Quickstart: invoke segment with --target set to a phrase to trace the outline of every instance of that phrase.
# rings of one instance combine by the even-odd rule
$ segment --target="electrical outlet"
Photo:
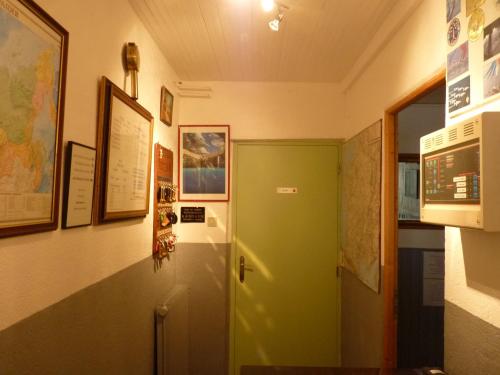
[[[210,227],[217,227],[217,218],[215,217],[207,217],[207,226]]]

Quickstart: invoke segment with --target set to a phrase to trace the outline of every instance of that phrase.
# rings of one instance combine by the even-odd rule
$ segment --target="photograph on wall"
[[[465,42],[447,55],[447,79],[450,81],[464,73],[469,70],[469,61],[468,42]]]
[[[456,16],[460,13],[461,5],[461,0],[447,0],[447,22],[449,22]]]
[[[0,103],[0,237],[10,236],[57,229],[58,225],[59,187],[60,174],[67,54],[68,32],[31,1],[10,1],[0,6],[0,84],[2,88]]]
[[[230,133],[228,125],[187,126],[181,125],[179,128],[179,172],[178,176],[179,180],[179,201],[229,201],[229,149]]]
[[[172,125],[173,111],[173,106],[174,98],[172,94],[168,90],[165,86],[162,86],[161,91],[160,115],[160,120],[167,125],[170,126]]]
[[[484,28],[484,61],[485,61],[500,53],[500,18],[497,18],[494,22]]]
[[[500,58],[498,58],[485,65],[485,69],[483,77],[484,87],[484,99],[500,93],[500,77],[499,72],[500,62]]]
[[[449,111],[450,113],[462,108],[470,104],[470,76],[468,76],[463,79],[449,86],[448,91],[448,95]]]

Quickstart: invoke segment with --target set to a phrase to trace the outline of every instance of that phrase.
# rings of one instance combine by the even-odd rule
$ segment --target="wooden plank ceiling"
[[[267,14],[261,9],[260,0],[128,0],[162,50],[181,80],[192,81],[278,81],[301,82],[340,82],[347,74],[370,41],[396,2],[406,0],[284,0],[280,2],[289,6],[279,32],[272,32],[267,24],[276,15],[276,11]]]

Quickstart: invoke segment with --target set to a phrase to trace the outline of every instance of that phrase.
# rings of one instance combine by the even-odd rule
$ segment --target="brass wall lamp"
[[[138,74],[140,67],[140,56],[138,47],[134,42],[129,42],[124,45],[122,56],[124,68],[127,75],[130,74],[131,76],[131,98],[137,101],[138,97]]]

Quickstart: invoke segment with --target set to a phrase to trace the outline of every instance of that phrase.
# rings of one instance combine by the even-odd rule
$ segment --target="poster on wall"
[[[484,28],[484,61],[485,61],[500,53],[500,18],[497,18],[495,21]]]
[[[448,91],[448,108],[450,113],[465,107],[470,104],[470,76],[468,76],[463,79],[449,86]]]
[[[499,93],[500,93],[500,77],[499,73],[500,63],[500,58],[498,58],[485,65],[485,69],[483,79],[484,94],[484,98],[488,98]]]
[[[450,81],[464,73],[469,70],[469,46],[468,42],[465,42],[447,55],[447,79]]]
[[[179,181],[179,201],[229,201],[229,153],[230,131],[229,125],[208,125],[204,126],[190,125],[179,125],[179,171],[178,175]]]
[[[62,141],[68,38],[68,32],[31,0],[9,0],[0,2],[0,38],[2,42],[0,50],[0,85],[2,89],[0,105],[0,237],[4,237],[58,229],[58,215]]]
[[[461,0],[447,0],[447,22],[449,22],[456,16],[460,13],[461,7]]]

